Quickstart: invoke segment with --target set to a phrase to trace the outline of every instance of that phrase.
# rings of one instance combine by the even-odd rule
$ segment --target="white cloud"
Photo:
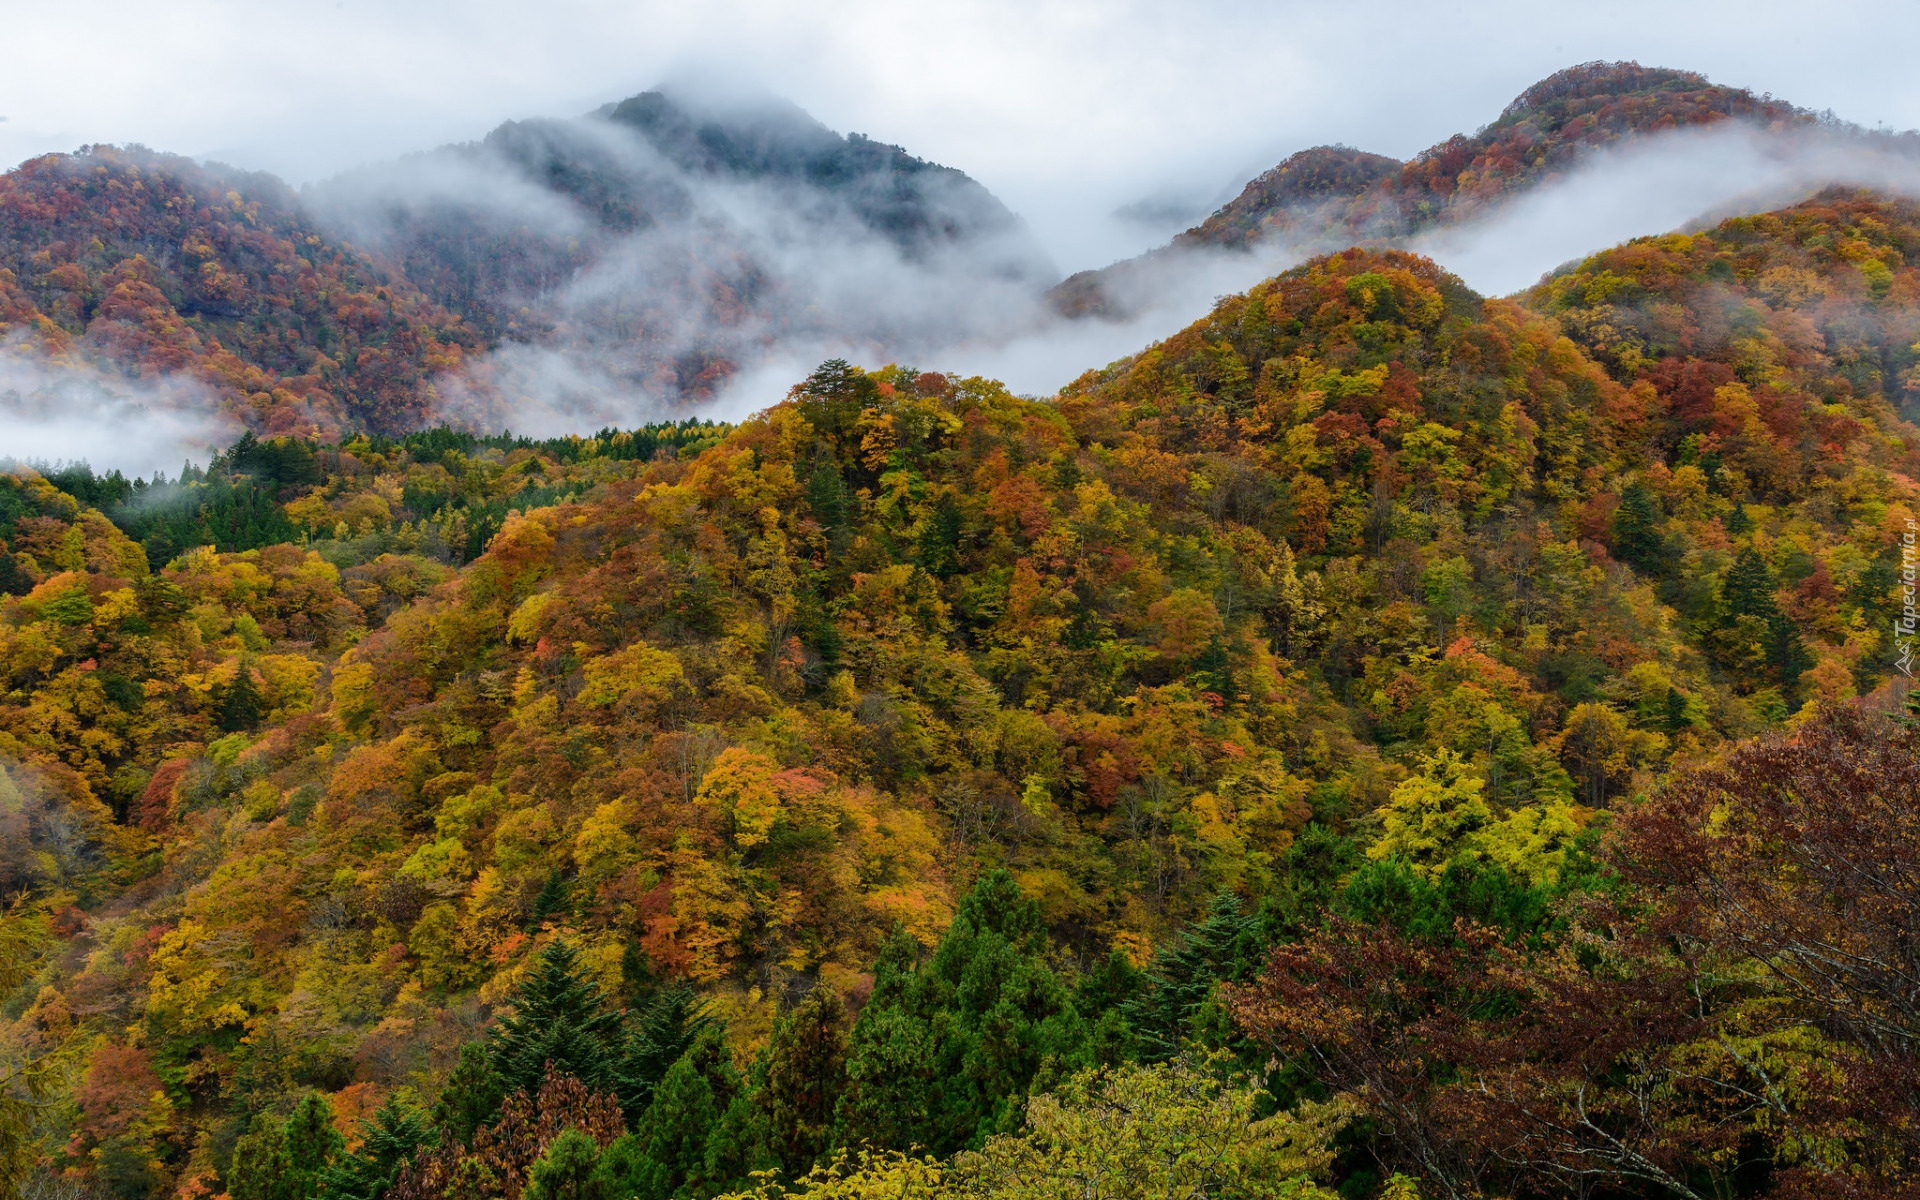
[[[177,472],[185,460],[206,463],[210,449],[230,443],[237,431],[216,416],[218,398],[197,381],[177,376],[132,378],[82,362],[51,359],[16,341],[0,345],[0,462],[47,463],[86,461],[99,471],[118,469],[130,476]]]

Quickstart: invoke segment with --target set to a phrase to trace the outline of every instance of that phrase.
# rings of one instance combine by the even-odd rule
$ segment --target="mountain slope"
[[[27,346],[47,356],[101,361],[133,378],[179,375],[212,391],[211,402],[195,394],[181,403],[214,404],[227,418],[275,433],[410,428],[436,407],[433,376],[456,368],[481,345],[479,335],[458,316],[426,299],[403,275],[330,234],[304,210],[297,196],[276,180],[140,150],[96,147],[76,155],[47,155],[0,176],[0,336],[25,337]]]
[[[962,335],[983,319],[996,292],[1027,296],[1053,279],[1052,268],[1015,216],[968,176],[857,135],[842,138],[790,105],[769,100],[717,101],[648,91],[579,120],[510,122],[481,141],[354,173],[312,190],[309,197],[330,219],[394,257],[435,299],[470,316],[493,336],[567,355],[570,369],[665,403],[710,397],[733,373],[779,346],[890,343]]]
[[[188,556],[157,573],[102,517],[26,478],[8,536],[36,576],[0,619],[9,787],[6,877],[35,887],[67,938],[17,1030],[85,1029],[94,1080],[54,1137],[63,1164],[130,1195],[184,1177],[221,1180],[237,1113],[284,1108],[309,1088],[363,1113],[374,1096],[433,1095],[485,1011],[508,1000],[540,947],[567,940],[609,994],[643,995],[666,977],[698,984],[744,1058],[776,1036],[783,1000],[821,982],[895,1013],[920,948],[988,920],[958,899],[976,877],[1029,948],[1052,936],[1058,977],[1021,965],[1032,1019],[1080,1057],[1195,1028],[1122,1003],[1133,967],[1221,896],[1261,904],[1265,928],[1307,932],[1338,905],[1408,905],[1444,886],[1477,921],[1546,913],[1584,861],[1592,818],[1677,770],[1887,684],[1900,532],[1916,508],[1919,434],[1896,410],[1917,287],[1913,206],[1852,194],[1607,252],[1519,301],[1482,299],[1427,259],[1357,249],[1317,259],[1220,304],[1188,329],[1036,403],[984,381],[826,363],[780,404],[696,455],[580,468],[594,491],[512,515],[480,559],[445,577],[399,555],[339,581],[298,547]],[[369,441],[288,494],[286,512],[354,513],[358,495],[422,489],[453,467],[392,457]],[[1047,1078],[1036,1048],[1006,1062],[987,1112]],[[486,462],[503,494],[524,472],[569,473],[569,453]],[[111,770],[102,738],[127,724],[167,729]],[[108,1104],[119,1076],[161,1082]],[[297,616],[338,611],[323,637]],[[140,818],[115,822],[102,791]]]
[[[1096,271],[1078,273],[1054,290],[1055,307],[1070,315],[1122,315],[1138,304],[1129,296],[1149,286],[1157,266],[1194,250],[1248,251],[1268,239],[1324,250],[1356,240],[1406,238],[1428,229],[1469,220],[1562,176],[1597,150],[1679,130],[1738,122],[1773,135],[1865,142],[1911,155],[1914,138],[1869,133],[1747,90],[1714,84],[1692,72],[1596,61],[1559,72],[1525,90],[1493,122],[1472,135],[1455,135],[1403,164],[1343,147],[1318,147],[1301,152],[1247,185],[1240,196],[1161,250]]]
[[[0,338],[15,339],[22,420],[69,405],[56,383],[66,367],[93,365],[114,401],[269,434],[401,433],[455,412],[487,428],[522,427],[574,399],[623,414],[710,397],[735,371],[778,349],[934,337],[985,319],[996,299],[1028,298],[1053,272],[1015,216],[966,175],[858,136],[842,137],[777,101],[698,102],[649,92],[575,121],[508,122],[479,143],[434,151],[295,193],[273,178],[128,147],[35,159],[0,178]],[[568,429],[594,426],[602,412],[565,409]],[[485,355],[503,345],[529,354]]]

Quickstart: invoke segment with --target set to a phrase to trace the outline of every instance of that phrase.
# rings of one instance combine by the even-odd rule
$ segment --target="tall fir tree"
[[[355,1151],[339,1158],[327,1175],[322,1194],[326,1200],[382,1200],[401,1168],[419,1149],[433,1145],[433,1130],[424,1115],[394,1094],[371,1117],[361,1123],[361,1143]]]
[[[548,1062],[559,1072],[577,1077],[595,1091],[612,1089],[618,1073],[623,1014],[604,1005],[599,985],[580,974],[577,951],[562,942],[554,942],[542,951],[537,967],[513,995],[513,1012],[495,1022],[489,1032],[489,1056],[505,1090],[537,1092]]]
[[[243,656],[237,667],[234,679],[228,684],[222,696],[218,723],[221,730],[228,733],[249,731],[258,726],[264,714],[262,698],[253,676],[253,668],[250,660]]]
[[[319,1194],[324,1180],[345,1151],[345,1140],[334,1126],[332,1107],[317,1093],[308,1093],[297,1105],[284,1124],[284,1135],[288,1158],[288,1193],[299,1200],[306,1200]]]
[[[844,1084],[848,1044],[845,1028],[846,1008],[838,993],[826,985],[816,986],[792,1012],[777,1022],[765,1055],[757,1066],[753,1101],[762,1118],[766,1150],[791,1180],[803,1177],[826,1152],[831,1140],[834,1112]]]
[[[1635,480],[1623,489],[1612,519],[1612,549],[1618,558],[1644,571],[1654,572],[1659,569],[1662,540],[1659,529],[1661,514],[1659,497],[1641,481]]]
[[[1177,1054],[1192,1030],[1193,1022],[1219,983],[1238,981],[1258,968],[1264,944],[1258,919],[1244,913],[1237,897],[1224,893],[1216,897],[1206,918],[1187,929],[1178,940],[1158,951],[1148,972],[1147,986],[1125,1005],[1126,1016],[1147,1060],[1163,1060]]]
[[[431,1114],[431,1121],[442,1141],[462,1145],[470,1144],[476,1130],[491,1121],[498,1112],[506,1093],[506,1087],[484,1044],[472,1041],[461,1046],[459,1061],[443,1087]]]
[[[644,1157],[657,1165],[670,1194],[685,1188],[699,1190],[710,1181],[708,1142],[742,1086],[740,1076],[732,1063],[731,1052],[717,1027],[708,1027],[662,1078],[636,1132]]]
[[[848,1059],[846,1089],[836,1109],[836,1135],[843,1145],[861,1141],[901,1151],[916,1145],[940,1156],[981,1143],[987,1136],[1022,1125],[1027,1095],[1041,1071],[1068,1072],[1093,1062],[1093,1039],[1073,996],[1048,963],[1048,944],[1037,904],[1023,896],[1007,870],[985,876],[963,900],[946,936],[928,961],[908,970],[910,949],[895,940],[877,965],[875,989],[854,1028]]]
[[[615,1088],[630,1123],[638,1120],[651,1102],[654,1090],[670,1068],[686,1053],[703,1031],[713,1024],[693,989],[683,982],[657,991],[630,1019],[615,1077]]]

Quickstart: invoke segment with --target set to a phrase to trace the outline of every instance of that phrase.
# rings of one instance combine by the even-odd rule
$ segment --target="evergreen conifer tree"
[[[630,1123],[639,1119],[651,1102],[655,1088],[675,1062],[681,1058],[712,1021],[702,1010],[698,996],[688,984],[680,983],[655,993],[630,1021],[615,1079],[615,1088]]]
[[[442,1141],[462,1145],[470,1144],[475,1131],[492,1120],[497,1113],[506,1093],[501,1077],[494,1067],[485,1045],[477,1041],[462,1045],[458,1064],[449,1076],[431,1113],[431,1120]]]
[[[1774,577],[1757,551],[1750,546],[1741,552],[1726,574],[1722,589],[1722,598],[1729,618],[1751,616],[1767,619],[1778,615],[1774,597],[1775,585]]]
[[[287,1192],[297,1200],[306,1200],[319,1194],[324,1179],[344,1152],[345,1140],[334,1126],[331,1106],[317,1093],[309,1093],[297,1105],[284,1124],[284,1136],[288,1159]]]
[[[490,1031],[489,1056],[505,1090],[536,1092],[549,1061],[556,1071],[574,1076],[595,1090],[606,1090],[614,1084],[621,1041],[622,1013],[604,1007],[599,985],[579,974],[577,950],[557,941],[544,949],[533,973],[521,985],[513,999],[513,1013],[496,1021]]]
[[[253,670],[250,660],[243,657],[238,665],[234,679],[226,688],[222,697],[219,719],[219,728],[226,733],[249,731],[259,724],[263,715],[261,696],[253,678]]]
[[[1658,570],[1661,541],[1658,528],[1661,517],[1658,497],[1640,481],[1636,480],[1624,488],[1612,518],[1613,550],[1618,558],[1642,570],[1652,572]]]
[[[1125,1005],[1129,1023],[1149,1061],[1162,1060],[1178,1053],[1195,1017],[1220,982],[1239,981],[1258,967],[1264,945],[1257,919],[1243,913],[1239,900],[1227,892],[1215,897],[1206,918],[1186,930],[1179,940],[1158,952],[1149,971],[1147,988]]]
[[[777,1022],[759,1071],[753,1100],[763,1119],[767,1151],[792,1180],[803,1177],[828,1148],[834,1112],[844,1081],[848,1044],[844,1027],[845,1006],[837,992],[823,984],[814,988],[792,1012]]]
[[[565,909],[569,901],[570,889],[563,874],[557,869],[550,872],[533,904],[527,927],[530,932],[538,932],[548,917]]]
[[[606,1181],[595,1173],[602,1153],[592,1138],[575,1128],[568,1128],[555,1137],[532,1167],[527,1185],[522,1194],[524,1200],[607,1200]]]
[[[254,1114],[247,1131],[234,1145],[231,1164],[226,1176],[227,1192],[233,1200],[305,1200],[293,1193],[289,1186],[292,1171],[286,1131],[281,1122],[267,1112]]]
[[[381,1200],[400,1169],[420,1148],[433,1145],[432,1129],[423,1115],[396,1096],[389,1098],[372,1117],[361,1124],[362,1142],[356,1151],[339,1159],[327,1175],[323,1195],[329,1200]]]
[[[662,1078],[638,1130],[644,1155],[664,1173],[670,1192],[708,1182],[709,1139],[740,1089],[741,1080],[731,1061],[731,1053],[717,1027],[709,1026]]]
[[[1048,945],[1037,904],[1024,897],[1008,872],[999,870],[981,880],[963,902],[933,958],[909,972],[910,950],[895,939],[876,968],[876,987],[853,1030],[847,1068],[847,1085],[837,1109],[837,1136],[844,1145],[863,1139],[877,1146],[903,1150],[916,1145],[943,1156],[1022,1123],[1027,1092],[1044,1064],[1051,1070],[1070,1071],[1093,1062],[1090,1030],[1068,990],[1047,963]]]

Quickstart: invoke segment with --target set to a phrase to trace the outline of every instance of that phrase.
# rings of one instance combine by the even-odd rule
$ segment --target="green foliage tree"
[[[238,664],[234,678],[222,692],[218,725],[223,732],[239,732],[251,730],[258,726],[264,714],[261,695],[254,677],[254,668],[244,656]]]
[[[536,1091],[550,1062],[556,1071],[574,1076],[598,1091],[612,1086],[618,1070],[623,1014],[604,1005],[599,984],[580,974],[578,951],[558,940],[542,950],[534,970],[514,993],[512,1013],[496,1021],[489,1031],[489,1056],[505,1091]]]
[[[431,1113],[431,1121],[441,1141],[462,1145],[470,1144],[475,1131],[495,1117],[506,1094],[506,1087],[484,1043],[470,1042],[461,1046],[458,1063],[444,1085]]]
[[[235,1200],[301,1200],[289,1187],[292,1173],[291,1160],[285,1128],[271,1113],[262,1112],[254,1115],[247,1131],[234,1145],[231,1165],[226,1177],[228,1194]]]
[[[656,992],[629,1020],[615,1079],[616,1089],[629,1121],[637,1121],[652,1101],[654,1090],[671,1067],[682,1058],[703,1032],[714,1024],[692,987],[682,982]]]
[[[763,1116],[766,1144],[771,1156],[791,1179],[804,1175],[826,1151],[830,1141],[835,1110],[844,1083],[848,1048],[844,1002],[830,986],[815,986],[794,1010],[777,1023],[767,1050],[756,1072],[758,1076],[752,1100]]]
[[[1258,966],[1265,945],[1259,918],[1245,913],[1238,898],[1226,892],[1216,897],[1205,919],[1187,928],[1177,939],[1158,950],[1147,972],[1146,986],[1124,1004],[1129,1026],[1139,1040],[1142,1057],[1152,1061],[1172,1058],[1194,1031],[1194,1022],[1220,983],[1241,980]]]
[[[303,1198],[319,1195],[325,1178],[345,1151],[345,1139],[334,1126],[332,1109],[326,1100],[316,1093],[307,1093],[285,1121],[283,1133],[287,1150],[287,1194]]]
[[[1623,489],[1612,519],[1613,549],[1619,558],[1644,571],[1658,572],[1660,567],[1661,538],[1659,528],[1661,514],[1658,496],[1637,478]]]
[[[1382,836],[1365,852],[1372,859],[1400,856],[1429,878],[1437,878],[1453,855],[1466,849],[1473,835],[1491,823],[1494,817],[1482,797],[1484,782],[1455,752],[1442,748],[1426,759],[1420,772],[1397,785],[1382,812]]]
[[[709,1180],[709,1141],[743,1084],[727,1046],[716,1027],[709,1027],[665,1074],[635,1132],[642,1155],[655,1166],[649,1174],[661,1180],[668,1194],[687,1186],[699,1187]]]
[[[526,1187],[522,1194],[524,1200],[608,1200],[606,1177],[597,1173],[602,1151],[591,1137],[577,1129],[568,1128],[555,1137],[532,1167]]]
[[[1090,1055],[1089,1029],[1071,994],[1046,961],[1048,948],[1036,903],[1026,899],[1004,869],[984,877],[966,897],[936,952],[922,965],[912,966],[912,944],[896,937],[876,965],[876,987],[854,1028],[837,1119],[840,1140],[904,1149],[918,1145],[944,1155],[1020,1124],[1023,1099],[1044,1064],[1059,1071],[1085,1065]]]
[[[381,1200],[404,1164],[419,1150],[434,1145],[433,1130],[425,1116],[396,1096],[391,1096],[371,1117],[361,1122],[361,1145],[352,1153],[339,1158],[326,1175],[321,1194],[325,1200]]]

